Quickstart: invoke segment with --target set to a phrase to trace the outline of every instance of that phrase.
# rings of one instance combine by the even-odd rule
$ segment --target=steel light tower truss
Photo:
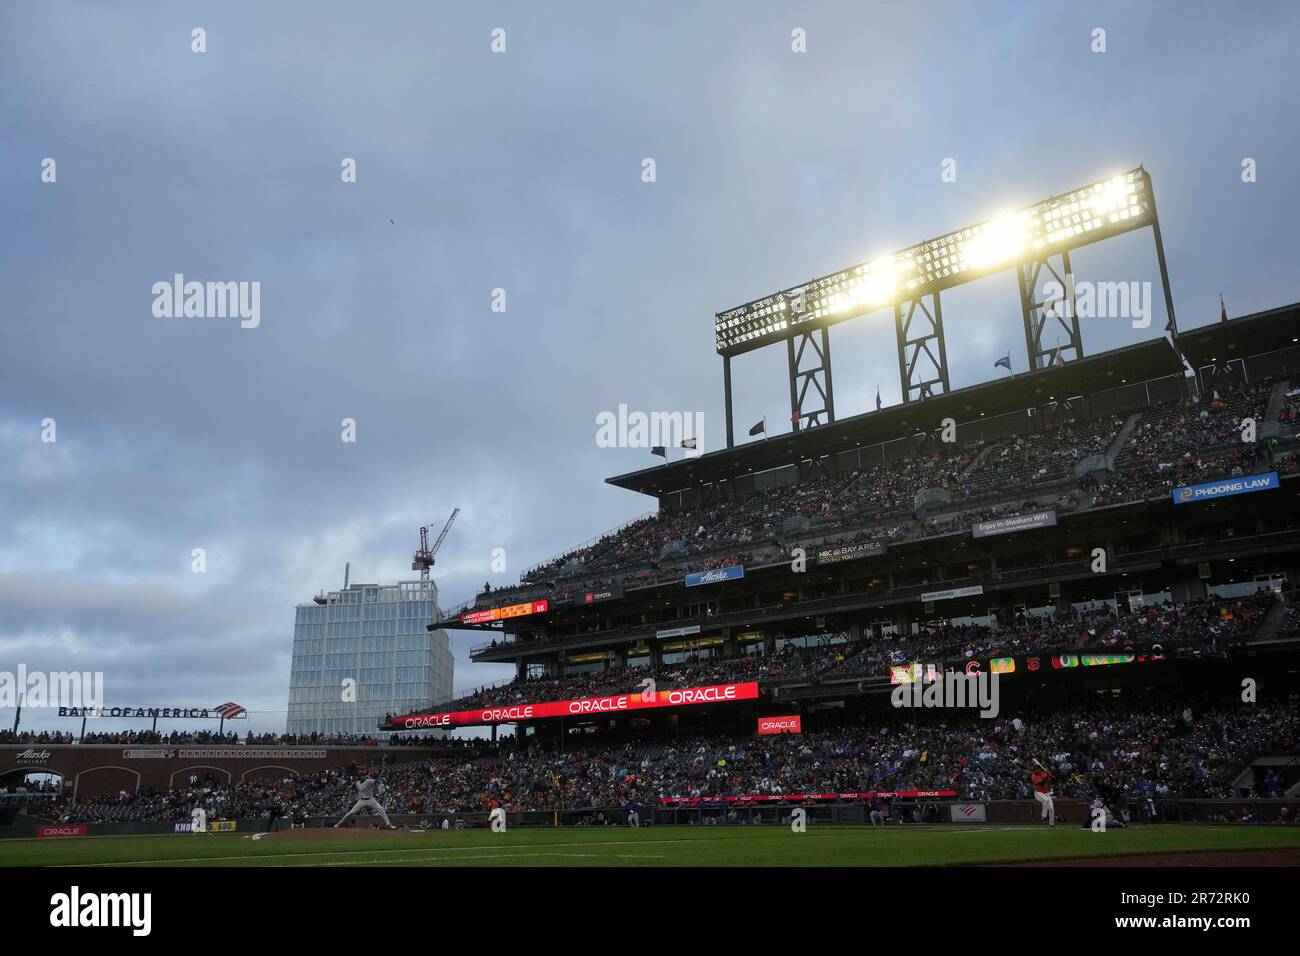
[[[929,295],[896,302],[894,308],[900,375],[905,403],[926,398],[947,392],[949,385],[940,293],[936,291]]]
[[[798,431],[835,421],[829,331],[824,327],[799,333],[787,339],[792,430]],[[810,402],[809,388],[815,390]],[[824,414],[826,421],[821,421]]]
[[[1082,358],[1083,346],[1072,291],[1067,292],[1064,305],[1050,310],[1039,286],[1048,276],[1070,290],[1069,251],[1151,225],[1168,316],[1166,331],[1176,333],[1177,329],[1150,175],[1140,166],[1123,174],[1105,179],[1012,212],[721,312],[715,315],[715,347],[723,359],[728,448],[733,445],[731,358],[785,340],[788,345],[792,425],[796,430],[835,420],[830,366],[829,326],[882,309],[894,310],[901,389],[905,402],[923,400],[950,390],[940,294],[949,288],[1013,268],[1017,275],[1029,368],[1036,369]],[[809,387],[815,387],[820,408],[808,407]],[[1054,344],[1061,331],[1067,340]]]
[[[1073,280],[1068,250],[1063,250],[1059,255],[1061,266],[1059,270],[1052,264],[1050,256],[1030,258],[1016,268],[1026,340],[1028,362],[1030,371],[1083,358],[1083,349],[1075,299]],[[1063,292],[1058,300],[1040,299],[1040,283],[1044,270]],[[1056,346],[1044,343],[1044,333],[1048,330],[1066,334],[1068,340]]]

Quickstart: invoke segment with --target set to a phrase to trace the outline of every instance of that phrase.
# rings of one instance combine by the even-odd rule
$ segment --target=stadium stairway
[[[1251,645],[1266,643],[1274,639],[1286,614],[1287,606],[1283,600],[1277,600],[1262,623],[1244,640],[1242,644]]]
[[[1106,450],[1105,455],[1112,462],[1116,461],[1121,451],[1128,441],[1140,417],[1140,412],[1129,415],[1122,427]]]
[[[1259,439],[1267,439],[1281,434],[1283,429],[1279,417],[1283,405],[1286,399],[1286,395],[1291,386],[1291,380],[1279,380],[1273,386],[1266,406],[1265,421],[1259,426],[1258,435]]]
[[[957,483],[959,488],[964,485],[981,465],[986,457],[995,450],[1002,447],[1003,442],[991,442],[986,445],[975,458],[958,476]]]

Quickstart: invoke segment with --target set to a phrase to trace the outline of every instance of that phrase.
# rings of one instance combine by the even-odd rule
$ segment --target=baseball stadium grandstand
[[[726,447],[607,479],[610,484],[653,499],[648,514],[541,563],[427,625],[473,635],[472,662],[513,665],[514,678],[411,713],[388,714],[372,737],[111,734],[0,737],[0,825],[11,835],[167,834],[212,829],[282,836],[339,824],[368,829],[359,807],[408,832],[680,827],[707,829],[812,823],[917,829],[1004,823],[1007,831],[1060,823],[1186,833],[1179,823],[1258,825],[1285,836],[1142,837],[1106,847],[990,841],[986,857],[929,849],[933,861],[1251,848],[1299,845],[1300,726],[1300,303],[1180,332],[1173,312],[1148,175],[1141,169],[1034,207],[1049,250],[980,266],[939,266],[936,252],[969,241],[945,237],[716,315],[726,408]],[[1165,292],[1168,335],[1085,356],[1077,312],[1038,299],[1039,272],[1070,274],[1069,248],[1151,225]],[[1015,266],[1020,286],[1029,371],[981,384],[949,388],[939,297],[945,288]],[[830,326],[883,305],[894,307],[903,404],[837,420],[830,371]],[[790,433],[736,444],[731,409],[731,359],[778,342],[789,349]],[[1123,207],[1093,233],[1051,231],[1079,195]],[[751,862],[740,842],[705,853],[683,836],[680,855],[646,855],[666,863]],[[852,837],[787,862],[864,862]],[[1049,319],[1063,327],[1068,346],[1043,344]],[[518,850],[565,857],[538,836]],[[960,684],[972,695],[955,702],[943,692]],[[327,860],[333,844],[302,845]],[[466,727],[478,737],[444,737]]]

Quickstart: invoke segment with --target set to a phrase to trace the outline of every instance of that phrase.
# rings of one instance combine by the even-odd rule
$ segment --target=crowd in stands
[[[1279,411],[1278,422],[1293,429],[1300,426],[1300,387],[1290,389],[1287,393]]]
[[[1106,453],[1124,425],[1124,418],[1117,416],[1104,416],[1089,422],[1068,422],[1046,429],[1043,433],[1015,437],[993,448],[981,459],[977,476],[970,483],[975,494],[988,494],[998,489],[1060,480],[1072,477],[1076,464],[1092,455]]]
[[[602,671],[582,672],[556,677],[532,677],[489,688],[482,688],[438,708],[451,711],[603,696],[640,691],[647,679],[653,680],[657,691],[735,682],[788,679],[828,669],[844,659],[844,644],[823,647],[804,648],[788,645],[767,657],[703,657],[654,667],[648,664],[610,668]]]
[[[1243,418],[1249,417],[1263,423],[1272,382],[1265,382],[1252,386],[1226,386],[1215,391],[1204,401],[1195,396],[1180,402],[1175,401],[1159,403],[1144,411],[1118,456],[1119,466],[1135,461],[1151,465],[1171,464],[1190,452],[1242,443],[1240,427]]]
[[[16,733],[10,729],[0,730],[0,744],[29,744],[58,745],[71,744],[75,742],[72,734],[58,731],[44,731],[38,732],[22,731]]]
[[[519,584],[490,592],[501,603],[526,590],[562,597],[593,588],[653,584],[696,571],[733,564],[761,564],[793,541],[835,535],[834,543],[905,539],[966,529],[971,522],[1051,504],[1063,511],[1161,496],[1177,485],[1249,473],[1266,466],[1287,474],[1300,470],[1300,457],[1292,455],[1277,463],[1270,444],[1244,445],[1240,430],[1243,417],[1263,422],[1273,381],[1252,384],[1222,384],[1202,400],[1198,397],[1154,404],[1137,416],[1126,440],[1118,447],[1126,419],[1115,415],[1049,422],[1043,430],[990,443],[976,442],[954,447],[927,436],[917,436],[911,453],[837,477],[821,477],[757,490],[748,497],[646,516],[586,546],[525,572]],[[1118,471],[1074,478],[1075,465],[1092,455],[1110,453]],[[927,488],[944,489],[948,500],[914,514],[915,495]],[[1043,486],[1033,502],[1008,503],[997,495],[1020,497],[1033,486]],[[1300,392],[1282,408],[1282,420],[1295,420],[1300,408]]]
[[[414,735],[389,738],[385,741],[370,735],[313,733],[305,735],[276,734],[270,733],[254,734],[250,731],[242,736],[236,733],[219,733],[208,731],[184,732],[175,731],[166,733],[150,730],[126,730],[88,733],[79,740],[69,732],[47,731],[40,732],[0,730],[0,744],[41,744],[60,745],[85,744],[138,746],[143,745],[274,746],[424,746],[428,745],[470,747],[485,743],[480,741],[450,741],[430,735]]]
[[[1293,634],[1300,633],[1300,596],[1293,592],[1286,600],[1286,605],[1278,629],[1279,633]]]
[[[1191,704],[1142,694],[1138,699],[1077,704],[1048,713],[1005,714],[991,720],[948,712],[909,717],[864,715],[860,724],[799,735],[678,737],[556,754],[534,746],[491,754],[390,763],[379,769],[389,812],[437,815],[457,811],[619,808],[631,801],[654,807],[664,797],[712,798],[734,796],[948,789],[965,799],[1030,799],[1032,759],[1054,766],[1058,797],[1087,798],[1103,786],[1132,798],[1173,796],[1217,798],[1267,795],[1233,789],[1244,760],[1257,750],[1294,750],[1300,743],[1300,705],[1293,701],[1247,705],[1197,701]],[[62,800],[48,813],[59,822],[185,821],[194,805],[206,807],[210,819],[340,817],[355,801],[354,779],[367,769],[353,766],[328,771],[226,785],[192,776],[186,785],[162,792],[123,793],[86,800]]]
[[[435,708],[441,712],[576,699],[637,691],[649,677],[658,690],[754,680],[764,684],[813,677],[882,673],[889,665],[916,662],[938,663],[1038,652],[1119,650],[1149,642],[1174,642],[1182,654],[1222,655],[1235,643],[1245,639],[1263,621],[1277,599],[1271,591],[1236,599],[1211,598],[1185,603],[1168,601],[1120,614],[1108,604],[1056,616],[1018,618],[1012,621],[927,627],[915,635],[868,637],[856,644],[841,641],[805,649],[789,643],[768,657],[706,657],[654,667],[648,664],[548,677],[530,677],[479,690]]]
[[[898,639],[884,638],[868,644],[829,673],[833,675],[879,672],[885,666],[916,662],[946,663],[968,659],[1036,653],[1048,654],[1066,651],[1118,651],[1150,643],[1161,643],[1186,654],[1223,654],[1235,643],[1246,639],[1265,619],[1277,599],[1271,592],[1265,591],[1241,599],[1212,599],[1189,603],[1168,602],[1150,605],[1128,614],[1118,615],[1108,605],[1060,616],[1020,619],[1002,627],[951,625],[925,630],[916,635]]]

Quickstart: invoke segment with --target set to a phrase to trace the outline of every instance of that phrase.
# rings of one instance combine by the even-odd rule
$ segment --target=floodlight
[[[1012,267],[1027,260],[1044,257],[1151,224],[1153,213],[1148,174],[1141,167],[919,244],[874,261],[851,267],[715,315],[715,346],[718,353],[732,357],[800,332],[822,327]]]

